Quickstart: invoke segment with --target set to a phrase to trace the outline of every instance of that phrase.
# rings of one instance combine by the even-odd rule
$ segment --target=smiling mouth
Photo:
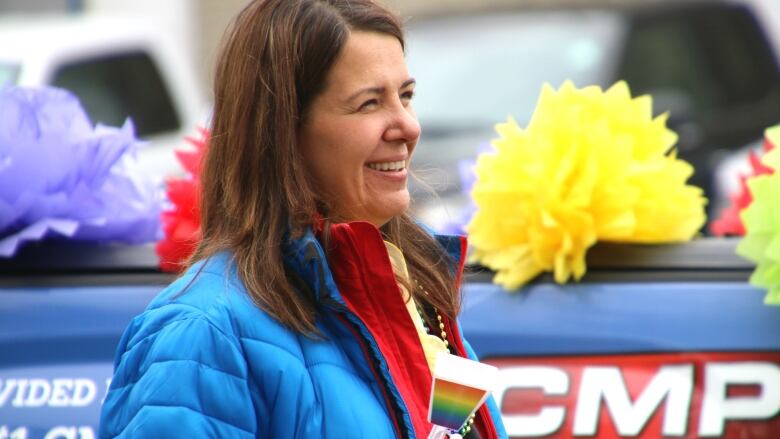
[[[374,170],[385,172],[395,172],[400,171],[405,169],[406,165],[405,160],[398,160],[400,161],[382,162],[368,163],[366,166]]]

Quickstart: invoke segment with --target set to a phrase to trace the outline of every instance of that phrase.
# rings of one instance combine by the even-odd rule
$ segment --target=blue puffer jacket
[[[99,436],[103,438],[292,438],[373,438],[417,437],[409,411],[392,379],[376,343],[362,321],[346,307],[320,245],[311,232],[285,248],[285,261],[311,288],[319,302],[317,326],[325,338],[312,339],[287,329],[253,304],[237,275],[229,254],[223,253],[195,265],[184,275],[159,294],[142,314],[133,320],[120,341],[115,362],[115,374],[103,406]],[[506,438],[495,403],[490,398],[488,404],[497,435]],[[378,233],[369,239],[382,239]]]

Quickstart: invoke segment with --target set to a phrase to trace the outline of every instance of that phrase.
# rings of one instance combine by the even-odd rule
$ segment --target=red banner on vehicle
[[[780,438],[780,352],[751,352],[747,353],[690,353],[515,358],[487,360],[499,368],[500,384],[494,395],[501,408],[505,426],[510,437],[569,438],[702,438],[707,437],[737,439]]]

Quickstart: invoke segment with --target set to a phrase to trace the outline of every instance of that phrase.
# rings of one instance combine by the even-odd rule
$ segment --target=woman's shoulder
[[[127,341],[131,346],[135,340],[141,340],[167,328],[194,322],[210,327],[212,331],[218,333],[238,345],[242,337],[251,336],[253,331],[276,332],[286,331],[283,327],[255,304],[249,296],[237,273],[230,254],[225,251],[194,264],[185,273],[159,293],[150,303],[145,310],[132,321],[127,331],[133,336]],[[197,335],[182,332],[179,337],[185,338]]]
[[[184,310],[188,309],[193,313],[202,313],[211,314],[222,312],[230,312],[230,307],[225,308],[228,298],[233,300],[246,297],[246,291],[237,273],[229,252],[221,252],[196,263],[191,266],[177,279],[157,295],[147,307],[146,312],[167,308],[174,308]]]

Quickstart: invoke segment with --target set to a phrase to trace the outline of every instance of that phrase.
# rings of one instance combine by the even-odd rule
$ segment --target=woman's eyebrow
[[[353,100],[362,94],[368,93],[371,94],[381,94],[385,92],[385,87],[378,86],[380,87],[367,87],[359,90],[346,99],[346,101],[351,101]],[[403,89],[415,84],[416,84],[416,80],[414,78],[410,78],[403,82],[399,89]]]
[[[346,101],[351,101],[353,100],[362,94],[368,93],[369,94],[381,94],[385,92],[385,88],[383,87],[367,87],[362,89],[361,89],[346,99]]]
[[[408,87],[408,86],[416,84],[416,80],[414,78],[410,78],[403,82],[400,88],[401,89]]]

